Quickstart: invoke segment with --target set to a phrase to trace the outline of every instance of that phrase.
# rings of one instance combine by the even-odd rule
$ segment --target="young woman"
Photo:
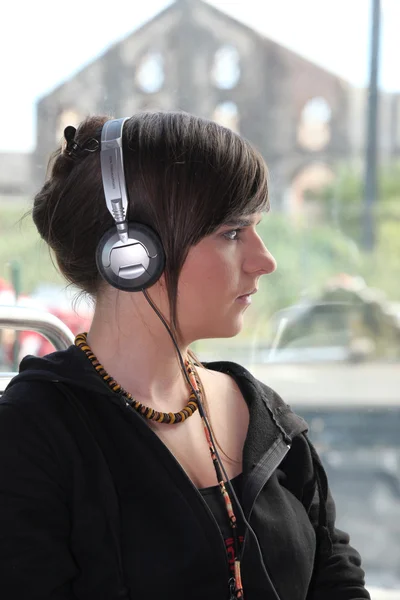
[[[182,113],[142,113],[127,119],[88,118],[76,129],[67,127],[65,147],[56,154],[49,177],[33,204],[33,219],[42,238],[48,243],[65,278],[96,299],[91,331],[78,335],[74,346],[41,359],[27,356],[0,402],[0,597],[4,600],[173,600],[359,600],[368,598],[358,553],[349,545],[349,536],[335,527],[335,510],[321,463],[306,435],[307,426],[276,394],[239,365],[222,361],[201,365],[189,348],[196,339],[234,337],[242,328],[245,313],[262,275],[271,273],[277,266],[256,230],[268,206],[267,171],[261,156],[241,137],[215,123]]]

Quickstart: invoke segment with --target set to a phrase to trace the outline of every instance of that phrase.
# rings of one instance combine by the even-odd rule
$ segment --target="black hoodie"
[[[0,600],[229,600],[229,571],[224,542],[215,520],[205,501],[170,451],[126,401],[106,385],[82,351],[72,345],[68,350],[54,353],[44,358],[26,357],[0,402]],[[306,436],[307,425],[269,388],[255,379],[247,370],[231,362],[207,363],[207,368],[232,375],[249,405],[250,424],[243,452],[242,508],[259,541],[246,532],[242,561],[245,600],[368,600],[358,553],[350,546],[347,534],[335,528],[335,510],[321,463]]]

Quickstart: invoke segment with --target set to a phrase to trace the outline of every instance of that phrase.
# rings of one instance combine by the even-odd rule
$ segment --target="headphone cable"
[[[252,536],[257,548],[261,561],[261,565],[265,575],[275,595],[275,600],[281,600],[271,580],[264,562],[260,545],[256,534],[250,524],[245,517],[243,509],[229,478],[216,446],[211,428],[203,408],[199,392],[193,386],[187,373],[181,352],[172,332],[167,322],[162,314],[150,297],[146,289],[141,289],[147,301],[155,312],[165,327],[171,339],[178,354],[178,357],[182,371],[189,385],[196,397],[198,404],[199,412],[205,423],[212,442],[217,459],[222,472],[226,480],[224,483],[227,484],[230,493],[234,499],[241,518],[249,532]],[[244,547],[243,547],[239,558],[242,560]]]

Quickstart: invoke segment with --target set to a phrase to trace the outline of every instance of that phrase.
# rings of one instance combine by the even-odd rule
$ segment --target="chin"
[[[243,321],[241,318],[240,322],[238,319],[235,323],[230,322],[230,323],[223,326],[220,323],[218,326],[214,327],[206,332],[204,331],[200,338],[199,336],[197,339],[215,339],[232,338],[238,335],[242,331],[243,327]]]
[[[233,315],[225,315],[218,319],[216,315],[214,317],[211,322],[209,319],[204,319],[198,320],[194,328],[192,323],[182,327],[182,337],[186,344],[190,344],[196,341],[210,339],[226,339],[235,337],[242,331],[244,324],[244,313]]]
[[[243,327],[243,322],[241,321],[240,323],[236,323],[232,325],[219,335],[219,337],[224,338],[231,338],[236,336],[242,331]]]

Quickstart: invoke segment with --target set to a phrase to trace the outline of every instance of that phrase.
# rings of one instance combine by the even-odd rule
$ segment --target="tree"
[[[333,183],[317,191],[311,190],[306,193],[306,201],[321,203],[323,221],[341,230],[345,236],[350,237],[359,247],[362,240],[362,218],[364,207],[364,179],[363,171],[343,164],[337,171],[337,176]],[[378,199],[374,211],[376,221],[377,241],[378,248],[383,234],[387,232],[387,223],[397,223],[398,228],[400,224],[400,162],[393,162],[381,167],[379,174]]]

